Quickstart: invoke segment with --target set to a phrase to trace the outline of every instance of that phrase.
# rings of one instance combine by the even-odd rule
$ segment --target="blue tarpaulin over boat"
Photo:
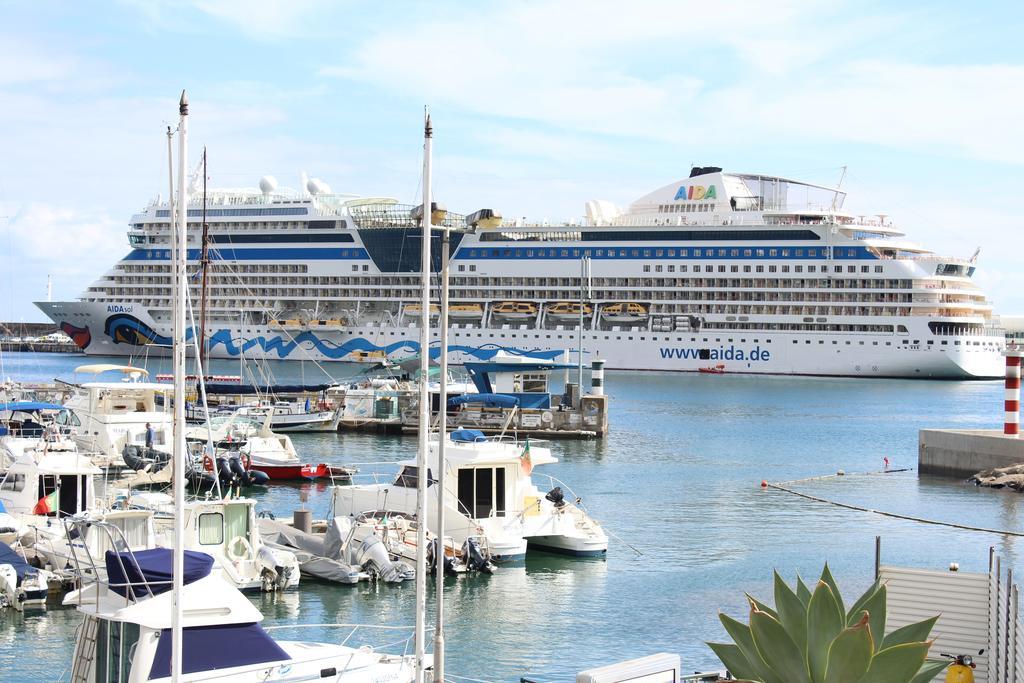
[[[505,394],[483,393],[477,394],[466,394],[455,397],[448,400],[448,406],[452,407],[465,404],[481,404],[491,407],[511,408],[519,405],[520,401],[517,397]]]
[[[469,443],[487,441],[486,437],[480,430],[470,429],[460,429],[452,432],[450,435],[451,441]]]
[[[8,411],[12,411],[34,412],[44,410],[55,410],[59,411],[65,409],[61,405],[52,403],[28,401],[13,402],[0,403],[0,412]]]
[[[155,595],[171,590],[173,577],[173,549],[155,548],[140,551],[116,553],[108,550],[105,555],[105,562],[111,590],[125,597],[133,596]],[[201,552],[184,550],[184,562],[183,585],[190,584],[210,574],[214,559],[209,555]]]
[[[257,622],[236,624],[223,624],[183,629],[182,642],[182,669],[184,674],[203,672],[264,663],[290,660],[289,656]],[[150,680],[170,677],[171,629],[162,629],[149,676]]]
[[[26,573],[32,569],[30,565],[15,551],[4,543],[0,543],[0,565],[10,564],[14,569],[17,575],[18,582],[20,583]]]

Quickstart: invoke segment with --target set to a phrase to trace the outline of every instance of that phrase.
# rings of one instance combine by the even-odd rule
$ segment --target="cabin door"
[[[505,516],[506,510],[505,467],[477,467],[475,468],[463,468],[458,471],[458,488],[459,510],[473,518],[479,519],[494,516]]]

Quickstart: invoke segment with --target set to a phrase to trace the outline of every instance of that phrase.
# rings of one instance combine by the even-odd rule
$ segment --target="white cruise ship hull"
[[[972,336],[936,338],[924,327],[901,335],[704,330],[699,332],[652,332],[643,328],[584,331],[584,363],[595,357],[606,360],[605,369],[694,372],[723,363],[726,374],[785,374],[823,376],[952,379],[991,379],[1003,377],[1002,338],[995,336]],[[419,352],[419,332],[417,327],[380,326],[340,327],[335,330],[289,329],[253,326],[209,330],[209,357],[223,359],[252,358],[354,362],[385,355],[395,361]],[[146,311],[132,304],[107,304],[96,302],[56,302],[38,304],[53,320],[74,326],[79,332],[71,335],[89,355],[169,355],[170,330],[156,322]],[[451,363],[488,360],[500,351],[532,358],[554,359],[574,364],[578,360],[579,337],[576,329],[490,328],[454,323],[449,331]],[[439,349],[436,328],[431,352],[436,356]]]
[[[718,167],[698,167],[686,178],[653,191],[621,211],[607,203],[589,203],[584,221],[555,225],[518,221],[480,224],[481,211],[467,216],[446,212],[442,225],[454,230],[449,237],[451,301],[456,311],[473,315],[451,319],[451,361],[487,360],[499,352],[577,362],[580,344],[575,316],[564,315],[584,297],[582,359],[604,358],[608,369],[760,374],[971,379],[1002,377],[1005,340],[993,325],[992,305],[975,281],[976,259],[938,255],[907,239],[885,216],[856,216],[842,210],[845,192],[779,177],[722,172]],[[213,190],[206,206],[189,206],[189,266],[196,317],[205,320],[205,340],[213,358],[338,361],[401,359],[418,352],[422,231],[413,207],[390,200],[327,194],[320,182],[300,194],[276,194],[270,178],[257,190]],[[171,209],[157,199],[131,218],[128,235],[131,251],[73,302],[38,302],[38,306],[89,355],[166,354],[171,344]],[[440,236],[434,232],[431,269],[439,272]]]

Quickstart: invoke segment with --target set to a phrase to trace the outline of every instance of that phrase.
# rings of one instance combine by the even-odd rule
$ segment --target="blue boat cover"
[[[19,585],[26,573],[33,568],[19,555],[11,548],[4,543],[0,543],[0,565],[11,564],[17,574],[17,578]]]
[[[202,672],[242,666],[290,660],[289,655],[256,623],[242,623],[183,628],[182,669],[184,674]],[[148,679],[170,677],[171,629],[162,629]]]
[[[160,594],[172,590],[173,570],[173,549],[156,548],[139,551],[117,553],[109,550],[104,554],[110,589],[125,597]],[[213,564],[213,558],[209,555],[201,552],[185,550],[184,555],[184,570],[183,585],[189,584],[209,575]]]
[[[461,442],[466,442],[470,443],[475,442],[482,442],[487,440],[485,435],[480,430],[470,429],[460,429],[452,432],[450,436],[452,441]]]
[[[0,403],[0,412],[7,411],[18,411],[33,412],[43,410],[55,410],[59,411],[64,409],[62,405],[51,403],[27,401],[14,402]]]
[[[520,401],[516,396],[506,394],[484,393],[476,394],[465,394],[448,400],[449,407],[465,404],[483,404],[490,407],[495,407],[510,408],[519,405]]]

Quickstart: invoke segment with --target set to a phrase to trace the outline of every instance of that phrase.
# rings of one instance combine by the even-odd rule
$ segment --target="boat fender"
[[[559,509],[565,506],[564,495],[560,487],[556,486],[545,495],[545,499],[553,503],[555,507]]]

